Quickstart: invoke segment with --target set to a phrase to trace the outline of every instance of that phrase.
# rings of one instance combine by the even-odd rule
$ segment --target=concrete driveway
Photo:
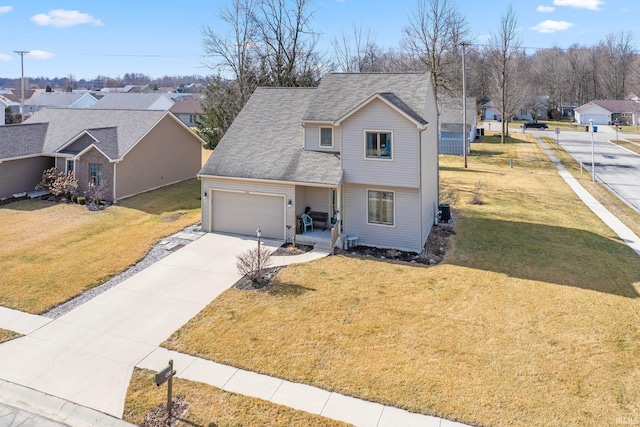
[[[245,250],[256,246],[256,238],[216,234],[207,234],[74,310],[50,322],[24,337],[0,345],[0,378],[50,394],[122,418],[126,392],[134,365],[150,354],[156,347],[240,278],[236,268],[236,255]],[[284,242],[263,240],[264,245],[274,250]]]

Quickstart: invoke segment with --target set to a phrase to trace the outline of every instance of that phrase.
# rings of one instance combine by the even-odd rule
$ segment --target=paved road
[[[598,132],[594,134],[594,159],[596,179],[604,183],[616,193],[623,200],[640,212],[640,155],[631,152],[606,141],[615,139],[615,132],[608,127],[599,127]],[[559,142],[562,147],[583,163],[587,169],[585,173],[591,174],[592,159],[591,152],[591,135],[587,132],[567,132],[559,134]],[[622,137],[629,137],[629,135],[621,136]]]

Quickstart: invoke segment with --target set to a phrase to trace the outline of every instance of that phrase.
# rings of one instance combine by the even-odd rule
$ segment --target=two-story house
[[[326,216],[326,222],[315,227],[330,235],[330,244],[340,244],[338,237],[357,236],[359,244],[417,252],[421,251],[437,215],[438,199],[438,122],[436,104],[429,75],[424,73],[372,74],[349,74],[336,73],[326,75],[317,88],[257,88],[198,175],[202,182],[202,224],[204,230],[256,236],[256,229],[260,228],[263,236],[291,241],[299,229],[299,216],[308,208]]]

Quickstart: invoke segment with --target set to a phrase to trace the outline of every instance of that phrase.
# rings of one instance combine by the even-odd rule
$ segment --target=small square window
[[[392,136],[391,132],[366,132],[365,138],[366,142],[366,157],[370,158],[392,159]]]
[[[323,147],[333,147],[332,134],[333,129],[331,128],[325,128],[321,127],[320,130],[320,146]]]

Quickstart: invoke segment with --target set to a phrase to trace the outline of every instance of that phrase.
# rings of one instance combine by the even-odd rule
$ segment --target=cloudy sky
[[[92,79],[99,75],[115,77],[130,73],[144,73],[156,78],[165,75],[209,75],[209,70],[202,65],[207,59],[202,56],[202,30],[204,26],[223,29],[216,12],[230,0],[193,0],[185,2],[158,0],[153,2],[112,0],[105,2],[90,2],[79,0],[49,0],[29,1],[7,0],[0,9],[0,77],[20,77],[20,57],[13,51],[31,51],[25,58],[25,76],[63,77],[71,74],[78,78]],[[523,47],[542,48],[555,46],[567,47],[574,43],[594,45],[611,32],[628,31],[634,33],[635,44],[640,46],[640,35],[633,32],[640,13],[640,2],[636,0],[614,2],[610,0],[495,0],[489,1],[467,0],[452,0],[467,19],[475,42],[483,45],[495,30],[510,3],[517,13]],[[315,0],[312,6],[314,10],[313,28],[322,34],[319,48],[331,54],[331,40],[344,29],[348,31],[354,23],[371,29],[380,45],[387,47],[398,46],[407,17],[415,6],[415,0]]]

